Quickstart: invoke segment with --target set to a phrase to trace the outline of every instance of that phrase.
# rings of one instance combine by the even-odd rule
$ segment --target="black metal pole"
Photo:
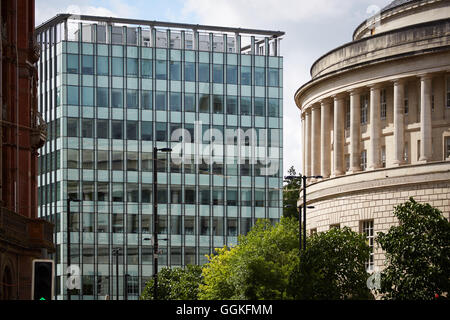
[[[154,147],[153,152],[153,223],[154,221],[153,227],[154,263],[153,269],[154,286],[154,290],[153,299],[157,301],[158,273],[158,240],[157,236],[158,226],[157,200],[157,154],[158,150],[157,147]]]
[[[70,234],[70,202],[71,200],[68,196],[67,201],[67,215],[66,219],[67,235],[67,278],[66,282],[67,290],[67,299],[71,301],[71,295],[70,290],[68,284],[69,284],[70,272],[71,258],[70,254],[71,249]]]
[[[128,278],[129,274],[125,274],[124,279],[124,300],[128,300]]]
[[[301,253],[302,245],[302,215],[301,206],[298,207],[299,219],[299,250]]]
[[[119,265],[118,261],[119,253],[119,248],[116,248],[115,247],[114,252],[116,256],[116,300],[119,300]]]
[[[306,208],[306,182],[307,176],[303,175],[302,177],[303,183],[303,249],[306,250]]]

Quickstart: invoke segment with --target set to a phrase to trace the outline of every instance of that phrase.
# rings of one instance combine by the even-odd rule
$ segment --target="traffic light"
[[[33,268],[32,291],[32,300],[51,300],[53,295],[54,264],[53,260],[33,260]]]

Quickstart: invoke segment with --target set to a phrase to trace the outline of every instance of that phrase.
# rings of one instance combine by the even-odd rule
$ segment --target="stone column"
[[[401,80],[396,80],[394,83],[393,111],[394,121],[394,155],[393,163],[396,167],[404,162],[403,158],[404,146],[404,82]]]
[[[321,141],[321,174],[319,174],[325,178],[329,178],[331,171],[331,152],[330,129],[331,107],[331,102],[326,100],[321,102],[321,133],[320,137]]]
[[[427,162],[432,160],[432,124],[431,103],[431,99],[432,94],[431,89],[432,77],[429,75],[423,75],[420,80],[421,85],[420,116],[420,135],[421,139],[420,148],[420,154],[419,161],[423,162]]]
[[[306,170],[304,174],[305,174],[309,176],[311,175],[311,121],[310,110],[306,110],[305,113],[305,141],[306,139],[305,146],[305,161],[306,165],[305,166]]]
[[[376,169],[381,167],[381,128],[380,105],[380,87],[377,85],[375,85],[370,88],[370,141],[368,158],[368,169]]]
[[[320,175],[321,162],[320,161],[321,153],[320,155],[321,150],[320,145],[321,147],[321,126],[320,122],[321,118],[320,113],[320,106],[314,105],[312,108],[312,116],[311,139],[311,175],[315,176]]]
[[[360,91],[357,89],[350,91],[350,171],[351,173],[361,171],[360,160],[361,155],[360,148],[361,135],[360,130],[361,119],[360,112]]]
[[[333,175],[336,176],[342,175],[345,173],[344,164],[344,145],[345,139],[344,135],[345,117],[345,110],[344,95],[337,95],[332,98],[334,98],[334,132],[333,136],[334,140],[333,145],[333,158],[334,168]]]

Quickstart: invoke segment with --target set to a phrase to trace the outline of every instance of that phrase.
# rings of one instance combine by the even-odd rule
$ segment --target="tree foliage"
[[[449,294],[450,288],[450,224],[440,211],[429,204],[419,204],[411,197],[407,202],[395,207],[394,215],[399,219],[399,225],[391,227],[387,233],[380,232],[376,238],[377,242],[386,253],[387,267],[381,272],[381,293],[385,299],[416,299],[425,300],[434,299],[435,295]]]
[[[271,299],[366,299],[370,297],[366,284],[368,276],[365,270],[365,263],[369,258],[370,250],[363,236],[356,233],[347,228],[341,229],[334,229],[309,238],[307,249],[300,257],[299,250],[298,221],[292,218],[283,218],[274,226],[267,220],[259,220],[248,234],[239,238],[239,244],[231,248],[225,247],[217,250],[216,254],[209,256],[209,263],[205,264],[203,268],[204,282],[200,287],[199,299],[248,299],[252,300]]]
[[[193,265],[187,265],[186,268],[175,267],[175,268],[165,267],[158,272],[158,299],[163,300],[197,300],[198,288],[202,280],[202,270],[201,266]],[[148,281],[145,288],[140,297],[141,300],[152,300],[154,297],[154,278]]]
[[[291,283],[292,296],[296,299],[330,300],[341,299],[368,299],[372,297],[367,287],[366,282],[369,275],[366,271],[365,264],[369,258],[370,250],[363,236],[353,231],[347,227],[341,229],[337,228],[333,228],[326,232],[319,233],[314,235],[308,239],[306,251],[302,251],[300,262],[292,274]]]
[[[290,218],[283,218],[275,227],[267,220],[259,220],[248,234],[239,238],[239,244],[231,248],[225,247],[217,250],[215,255],[208,256],[209,262],[203,268],[204,283],[200,287],[199,299],[280,299],[287,298],[287,288],[292,267],[296,264],[298,257],[298,237],[297,222]]]

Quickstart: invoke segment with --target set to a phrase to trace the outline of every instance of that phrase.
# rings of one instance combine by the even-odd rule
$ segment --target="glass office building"
[[[205,255],[213,252],[214,248],[237,243],[238,235],[247,233],[258,218],[279,221],[282,210],[282,98],[283,60],[279,53],[281,32],[87,16],[73,16],[61,14],[37,27],[37,41],[40,48],[38,100],[39,108],[48,125],[48,140],[39,152],[39,215],[55,223],[56,299],[67,299],[67,284],[71,289],[71,299],[104,299],[108,294],[112,299],[119,298],[137,299],[153,272],[153,231],[152,200],[153,169],[157,171],[157,190],[159,230],[159,267],[206,263]],[[70,234],[70,265],[79,278],[67,278],[67,235]],[[173,149],[171,153],[158,152],[157,167],[153,167],[153,147]],[[119,247],[118,257],[112,253]]]

